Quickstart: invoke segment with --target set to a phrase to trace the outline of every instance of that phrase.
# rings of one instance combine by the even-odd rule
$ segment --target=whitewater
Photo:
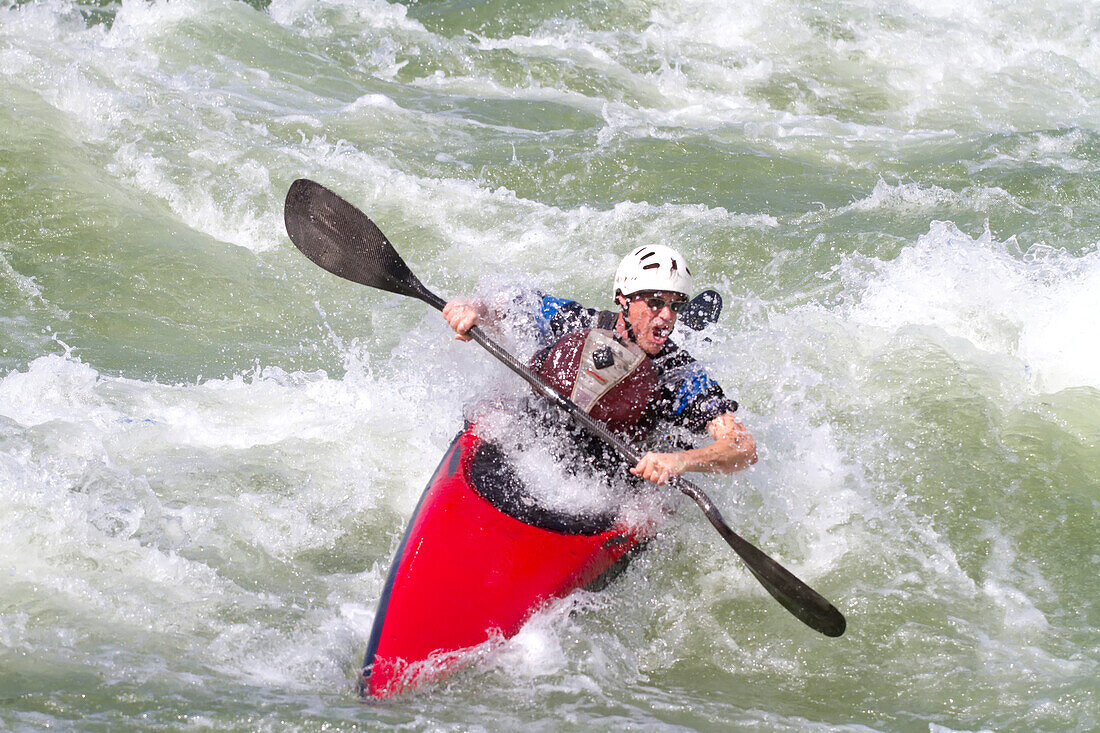
[[[585,3],[344,0],[0,0],[0,728],[16,730],[590,730],[1093,731],[1100,725],[1100,84],[1100,3],[642,0]],[[830,640],[801,625],[767,594],[688,500],[660,495],[673,508],[650,547],[604,592],[580,592],[542,608],[515,638],[475,650],[460,673],[414,694],[364,705],[355,683],[388,566],[423,487],[473,404],[525,396],[527,387],[475,345],[455,342],[436,310],[330,276],[296,251],[283,226],[283,197],[300,176],[321,182],[370,215],[433,292],[494,297],[537,289],[604,308],[617,260],[639,242],[668,242],[688,256],[698,285],[724,295],[722,320],[702,334],[677,334],[733,397],[760,450],[760,462],[736,476],[698,478],[732,526],[836,604],[849,620],[845,636]],[[532,453],[523,470],[565,483],[569,476]]]

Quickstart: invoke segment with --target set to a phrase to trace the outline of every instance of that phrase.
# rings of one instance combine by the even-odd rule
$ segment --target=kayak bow
[[[546,509],[531,500],[495,445],[481,441],[475,427],[468,426],[453,442],[426,487],[394,559],[380,599],[360,679],[362,693],[376,698],[388,697],[454,671],[468,656],[460,652],[495,638],[510,638],[544,603],[590,585],[626,564],[625,555],[652,534],[652,526],[629,527],[610,514],[574,515]]]

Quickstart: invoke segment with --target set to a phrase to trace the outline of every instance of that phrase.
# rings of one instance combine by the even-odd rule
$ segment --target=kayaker
[[[691,355],[670,340],[678,316],[691,297],[692,278],[685,259],[672,248],[657,244],[640,246],[623,258],[617,270],[612,288],[618,312],[585,308],[574,301],[542,294],[535,318],[541,344],[551,345],[570,333],[589,328],[613,328],[622,338],[632,340],[650,357],[657,373],[659,389],[647,407],[647,418],[654,426],[663,423],[681,426],[696,434],[709,434],[713,442],[701,447],[669,452],[647,452],[630,471],[635,475],[660,485],[688,471],[730,473],[747,467],[757,461],[756,445],[750,433],[734,415],[738,403],[725,397],[723,390]],[[468,330],[478,324],[490,325],[500,316],[479,299],[455,298],[446,304],[443,313],[459,340],[469,341]]]

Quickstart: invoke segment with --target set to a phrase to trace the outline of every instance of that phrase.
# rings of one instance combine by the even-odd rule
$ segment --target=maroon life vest
[[[648,355],[635,343],[622,341],[613,330],[589,329],[567,334],[548,351],[537,372],[562,395],[569,398],[583,410],[615,432],[626,433],[636,426],[658,387],[656,371]]]

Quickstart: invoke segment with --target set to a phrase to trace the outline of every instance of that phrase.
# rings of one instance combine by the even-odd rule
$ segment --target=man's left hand
[[[663,486],[672,478],[683,474],[687,467],[687,463],[681,453],[663,453],[647,452],[639,461],[636,466],[630,469],[631,473],[644,479]]]

